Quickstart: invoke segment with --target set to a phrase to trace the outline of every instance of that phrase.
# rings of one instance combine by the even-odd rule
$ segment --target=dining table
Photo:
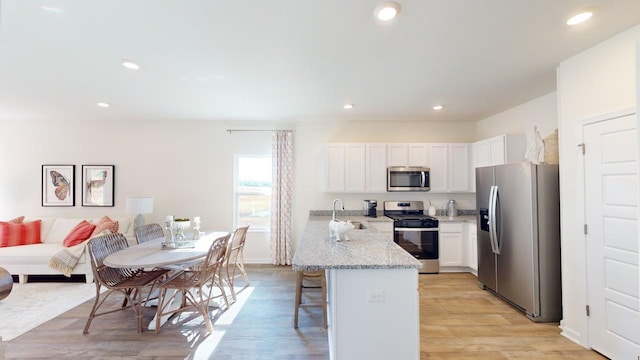
[[[139,244],[133,245],[109,255],[103,261],[105,265],[115,268],[129,268],[133,269],[152,268],[167,268],[173,271],[178,271],[202,260],[205,258],[213,241],[220,237],[226,236],[230,232],[218,232],[207,232],[198,239],[186,241],[183,246],[174,248],[163,245],[166,241],[164,237],[150,240]],[[148,326],[148,330],[155,330],[156,323],[155,316]],[[163,324],[168,320],[169,316],[161,318],[161,324]],[[180,306],[179,302],[174,306]]]

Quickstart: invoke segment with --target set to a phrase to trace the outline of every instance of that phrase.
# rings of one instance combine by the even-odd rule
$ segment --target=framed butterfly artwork
[[[42,165],[42,207],[53,206],[75,206],[75,165]]]
[[[114,165],[82,165],[82,206],[110,207],[114,207]]]

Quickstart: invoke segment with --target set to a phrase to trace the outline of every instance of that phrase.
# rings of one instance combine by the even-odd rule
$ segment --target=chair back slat
[[[225,258],[226,253],[229,240],[231,235],[227,233],[227,235],[216,238],[212,243],[210,247],[206,257],[200,268],[200,273],[199,278],[206,281],[214,276],[217,270],[222,264]]]
[[[164,232],[162,226],[156,223],[152,223],[138,227],[134,230],[135,236],[139,244],[151,240],[164,237]]]
[[[108,255],[127,248],[129,244],[125,236],[119,233],[114,233],[93,238],[88,241],[87,248],[92,264],[92,268],[96,281],[106,286],[113,286],[130,277],[133,273],[132,269],[125,269],[108,267],[104,264],[104,260]]]
[[[238,226],[234,232],[230,242],[227,255],[225,261],[226,265],[229,266],[229,264],[236,263],[239,253],[242,252],[244,246],[249,225]]]

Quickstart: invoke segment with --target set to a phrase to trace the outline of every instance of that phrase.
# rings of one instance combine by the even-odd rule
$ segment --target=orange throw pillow
[[[89,238],[93,232],[96,227],[95,225],[91,224],[85,220],[76,225],[66,237],[63,241],[63,245],[66,247],[70,247],[81,243]]]
[[[117,233],[119,228],[119,224],[118,221],[115,221],[111,219],[107,216],[103,216],[96,224],[95,230],[93,232],[91,236],[93,237],[94,236],[99,234],[105,230],[109,230],[112,233]]]
[[[0,222],[0,247],[6,247],[41,243],[40,233],[41,229],[41,220],[36,220],[31,222],[23,223]]]

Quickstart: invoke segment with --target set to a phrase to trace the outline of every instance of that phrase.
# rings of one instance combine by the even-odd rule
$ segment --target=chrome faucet
[[[345,210],[344,207],[343,203],[341,199],[334,199],[333,204],[332,216],[332,220],[336,220],[336,203],[339,202],[341,207],[342,212],[343,211]]]
[[[335,240],[337,239],[337,235],[334,229],[334,223],[336,220],[336,203],[338,203],[339,201],[342,211],[344,211],[344,206],[342,200],[338,199],[333,200],[332,219],[329,223],[329,233],[330,239]]]

